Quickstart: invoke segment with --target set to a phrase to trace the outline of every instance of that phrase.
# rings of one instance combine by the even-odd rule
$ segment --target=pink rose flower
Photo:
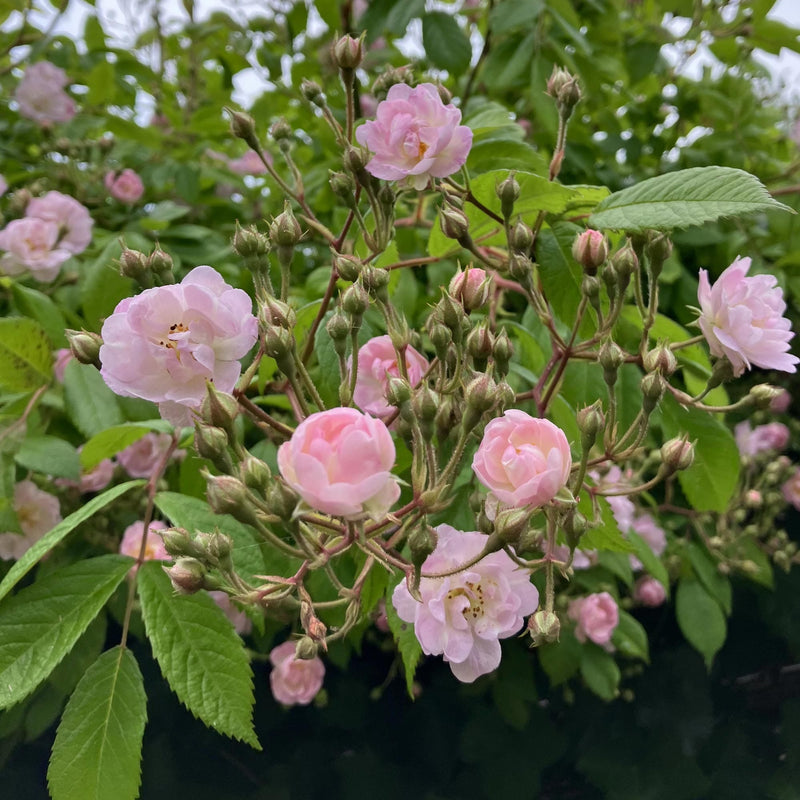
[[[150,522],[143,560],[153,560],[169,561],[173,558],[166,550],[162,538],[155,531],[167,529],[167,525],[161,521],[155,520]],[[119,553],[125,555],[138,558],[144,534],[144,521],[136,521],[125,529],[119,548]]]
[[[571,467],[571,455],[569,445],[564,432],[548,420],[535,418],[519,410],[511,409],[502,416],[489,422],[485,429],[482,441],[474,457],[472,467],[478,478],[502,503],[512,507],[541,506],[550,501],[567,482]]]
[[[287,706],[296,705],[308,705],[322,688],[325,671],[325,666],[319,657],[308,659],[295,658],[295,642],[288,641],[270,650],[270,660],[274,666],[270,676],[270,684],[273,695],[277,701]]]
[[[107,173],[104,180],[104,184],[110,195],[115,199],[123,203],[132,204],[138,201],[144,193],[144,185],[139,175],[131,169],[128,168],[117,174],[111,170]]]
[[[50,191],[41,197],[32,199],[28,204],[26,210],[26,218],[35,218],[49,222],[55,223],[60,233],[58,240],[58,247],[73,254],[78,254],[84,251],[91,243],[93,222],[87,208],[73,198],[69,196],[56,191]]]
[[[656,556],[661,556],[665,550],[667,545],[666,535],[664,531],[650,514],[643,513],[633,520],[630,529],[639,535],[645,541]],[[644,567],[639,559],[632,555],[630,555],[630,563],[633,570],[640,570]]]
[[[149,432],[117,454],[117,460],[132,478],[145,478],[150,477],[172,443],[172,438],[169,434]],[[181,458],[185,452],[176,450],[172,458]]]
[[[68,122],[75,114],[75,105],[73,100],[63,89],[69,81],[63,70],[48,62],[42,61],[28,67],[15,91],[15,99],[19,105],[20,114],[45,126],[55,122]]]
[[[794,506],[800,512],[800,469],[797,469],[793,475],[784,483],[781,490],[783,495],[787,502]]]
[[[788,445],[790,434],[788,427],[781,423],[774,422],[752,428],[746,420],[735,426],[734,431],[736,442],[741,456],[754,456],[761,452],[782,450]]]
[[[352,408],[336,408],[312,414],[299,424],[289,441],[282,444],[278,450],[278,465],[283,478],[309,506],[324,513],[349,519],[357,519],[367,515],[376,520],[382,518],[399,497],[400,488],[391,472],[395,459],[395,448],[390,433],[383,422]]]
[[[489,298],[492,285],[492,276],[480,268],[471,267],[465,271],[460,270],[450,281],[448,289],[449,295],[462,304],[465,309],[469,312],[480,308],[486,304]]]
[[[22,534],[11,532],[0,534],[0,560],[17,560],[35,543],[62,520],[58,498],[40,489],[31,480],[24,480],[15,485],[12,506],[16,514]]]
[[[575,637],[581,642],[589,640],[603,647],[609,646],[612,635],[619,622],[619,614],[617,602],[608,592],[601,592],[571,601],[568,610],[568,617],[576,622]]]
[[[29,271],[36,280],[45,283],[52,282],[57,276],[64,262],[70,257],[71,253],[58,242],[59,230],[57,224],[39,219],[25,218],[11,221],[0,233],[0,249],[7,251],[0,258],[0,272],[9,275],[16,275]]]
[[[399,371],[396,352],[389,335],[372,338],[358,350],[358,370],[353,400],[361,410],[378,418],[386,418],[396,409],[386,401],[386,395],[389,377],[399,377]],[[405,351],[405,361],[409,380],[412,386],[419,383],[430,365],[425,357],[409,345]]]
[[[644,606],[649,607],[657,607],[663,604],[666,599],[666,591],[661,582],[650,576],[643,576],[635,583],[633,596],[634,600]]]
[[[732,365],[734,376],[738,376],[753,366],[795,373],[798,358],[789,353],[789,342],[793,336],[790,321],[782,315],[786,309],[782,290],[778,287],[776,278],[771,275],[746,276],[751,264],[751,258],[737,258],[719,277],[712,287],[709,282],[706,270],[700,270],[698,296],[701,309],[699,324],[713,355],[727,358]]]
[[[60,383],[63,383],[66,367],[74,358],[70,349],[68,348],[62,348],[55,351],[53,369],[56,380]]]
[[[625,495],[612,495],[604,498],[610,506],[619,530],[623,534],[631,529],[636,512],[636,507],[629,497]],[[611,465],[602,477],[598,471],[592,471],[588,474],[597,484],[599,488],[606,490],[611,489],[622,489],[632,485],[617,465]]]
[[[177,427],[193,424],[193,411],[199,408],[206,393],[206,380],[213,380],[217,390],[227,393],[232,391],[241,372],[240,359],[250,350],[257,338],[258,323],[252,313],[252,301],[244,291],[230,287],[218,272],[207,266],[198,266],[179,283],[147,289],[135,297],[122,300],[104,324],[101,333],[104,343],[100,349],[101,373],[107,385],[119,395],[137,397],[159,403],[160,415]]]
[[[220,591],[209,591],[208,594],[223,611],[230,621],[238,634],[245,636],[249,634],[252,630],[252,621],[245,611],[236,606],[226,592]]]
[[[776,413],[785,413],[791,404],[791,395],[786,389],[782,389],[780,393],[774,398],[770,404],[770,410]]]
[[[415,601],[403,580],[393,591],[392,602],[401,620],[414,624],[414,632],[425,654],[442,655],[458,680],[469,683],[497,668],[501,659],[500,639],[515,635],[523,625],[524,617],[534,612],[538,605],[539,595],[528,574],[519,568],[505,552],[499,551],[488,555],[467,569],[442,578],[422,578],[419,587],[422,602]],[[477,532],[461,532],[447,525],[437,527],[438,540],[436,547],[422,565],[423,573],[444,573],[470,561],[482,552],[489,537]]]
[[[375,121],[367,121],[356,130],[356,140],[374,154],[365,167],[376,178],[402,182],[418,190],[424,189],[431,177],[446,177],[459,170],[466,160],[472,143],[472,131],[466,126],[460,125],[461,113],[453,104],[444,105],[434,84],[424,83],[413,89],[405,84],[395,84],[389,90],[386,99],[378,104]]]

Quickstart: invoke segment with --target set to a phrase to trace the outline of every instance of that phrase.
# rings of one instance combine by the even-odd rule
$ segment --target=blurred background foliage
[[[381,95],[381,73],[409,67],[417,79],[433,77],[453,92],[476,136],[468,167],[473,174],[509,166],[546,174],[555,137],[557,115],[544,86],[555,64],[578,75],[584,96],[570,127],[561,182],[617,189],[671,170],[716,164],[752,171],[784,202],[800,210],[800,157],[794,100],[776,85],[757,52],[799,51],[798,31],[768,16],[774,0],[508,0],[460,3],[402,0],[242,3],[213,6],[140,0],[118,4],[63,2],[61,12],[0,0],[0,77],[4,98],[11,98],[24,62],[47,59],[67,71],[80,111],[71,122],[48,129],[20,117],[6,99],[0,105],[0,169],[13,191],[61,189],[90,207],[96,223],[93,245],[80,261],[72,260],[49,294],[62,318],[28,292],[2,292],[0,313],[27,313],[39,319],[58,347],[64,326],[93,329],[134,286],[112,268],[121,243],[149,252],[157,242],[174,257],[178,271],[211,262],[231,281],[246,287],[249,279],[229,247],[235,223],[263,225],[282,209],[283,198],[262,175],[242,175],[227,166],[247,149],[230,135],[224,107],[248,105],[266,149],[283,175],[291,172],[269,127],[284,118],[291,129],[288,150],[302,173],[305,195],[323,222],[341,226],[346,214],[328,185],[329,170],[338,170],[335,141],[319,110],[298,95],[302,79],[320,84],[334,113],[342,113],[343,94],[329,51],[333,32],[364,32],[368,48],[360,90],[364,115]],[[650,666],[632,666],[622,676],[622,696],[608,704],[571,682],[553,686],[520,641],[508,641],[500,674],[460,687],[438,660],[420,669],[418,701],[409,703],[391,654],[371,631],[344,670],[330,670],[325,708],[281,710],[267,696],[266,674],[258,671],[256,726],[265,748],[261,755],[206,730],[177,704],[144,648],[137,652],[151,691],[141,797],[250,798],[417,796],[430,800],[481,797],[603,798],[800,798],[800,637],[796,624],[800,583],[796,573],[775,576],[775,590],[736,578],[728,639],[710,671],[680,637],[671,607],[636,613],[650,635]],[[800,329],[800,218],[772,213],[680,232],[664,277],[664,306],[680,322],[690,321],[698,267],[718,272],[741,253],[780,277],[795,330]],[[68,691],[48,684],[15,712],[0,718],[1,776],[16,800],[45,797],[43,778],[56,720]],[[414,322],[457,266],[454,261],[413,272],[398,269],[393,298]],[[329,252],[310,240],[295,265],[294,303],[311,317],[327,281]],[[107,170],[136,169],[147,187],[143,203],[133,209],[108,201],[102,180]],[[426,254],[427,238],[418,229],[399,227],[396,250],[405,258]],[[201,497],[204,489],[188,458],[180,490]],[[153,412],[125,403],[124,418],[145,418]]]

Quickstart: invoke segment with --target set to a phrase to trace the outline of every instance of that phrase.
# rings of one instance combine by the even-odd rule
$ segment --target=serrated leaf
[[[246,580],[251,580],[254,575],[266,572],[270,574],[280,573],[283,565],[275,563],[266,564],[256,532],[228,515],[216,515],[204,500],[172,492],[161,492],[156,495],[156,506],[175,526],[184,528],[191,533],[200,532],[213,532],[216,527],[233,539],[233,552],[232,556],[235,569]]]
[[[142,565],[137,575],[137,581],[146,631],[156,659],[164,676],[182,703],[206,725],[223,734],[245,742],[258,750],[262,750],[252,724],[253,692],[253,676],[242,641],[223,612],[205,592],[192,595],[175,595],[169,579],[159,563],[151,562]]]
[[[43,555],[51,550],[67,536],[70,532],[97,512],[131,489],[145,485],[145,480],[134,480],[115,486],[98,495],[66,518],[31,547],[9,570],[0,584],[0,601],[4,598],[19,581],[38,561]]]
[[[124,578],[133,562],[128,556],[106,555],[68,565],[48,575],[20,592],[0,607],[0,708],[7,708],[28,696],[51,672],[70,650]]]
[[[80,460],[76,449],[66,441],[57,437],[45,435],[27,438],[14,456],[16,462],[23,467],[47,475],[69,479],[77,481],[80,477]]]
[[[469,68],[472,51],[471,43],[467,35],[460,27],[452,14],[436,11],[423,14],[422,19],[422,30],[423,46],[429,59],[436,67],[447,70],[454,74],[462,73]]]
[[[70,419],[82,434],[90,438],[108,428],[122,424],[125,420],[117,403],[115,394],[108,387],[95,367],[72,360],[67,364],[64,377],[65,406]]]
[[[155,420],[139,423],[127,423],[104,430],[89,439],[83,447],[80,454],[80,463],[85,471],[90,471],[105,459],[109,458],[145,436],[149,431],[156,430],[167,432],[172,430],[171,426],[162,420]]]
[[[582,648],[572,634],[568,633],[562,636],[560,641],[538,647],[536,651],[543,669],[549,678],[552,685],[557,686],[562,684],[578,672],[582,655]]]
[[[640,659],[649,663],[649,646],[647,634],[643,626],[631,615],[620,609],[619,614],[619,622],[612,635],[612,642],[619,651],[625,655]]]
[[[692,466],[678,473],[681,488],[694,509],[698,511],[725,511],[738,484],[740,469],[740,455],[734,437],[728,428],[709,413],[701,409],[681,407],[672,396],[666,395],[661,402],[662,424],[666,438],[688,435],[690,441],[695,442],[695,457]]]
[[[57,731],[47,775],[52,800],[136,800],[140,783],[141,748],[146,719],[146,698],[142,674],[131,651],[117,646],[103,653],[83,675],[67,705]]]
[[[619,683],[621,676],[620,671],[613,657],[598,645],[587,643],[583,647],[580,665],[580,670],[586,684],[593,692],[603,699],[611,701],[617,696]]]
[[[52,361],[51,346],[48,336],[38,323],[30,319],[20,317],[0,319],[0,386],[12,392],[23,392],[36,389],[50,382],[52,375]]]
[[[422,648],[416,637],[413,624],[404,622],[397,613],[392,602],[392,594],[395,586],[391,586],[386,595],[385,603],[387,620],[402,660],[404,671],[407,691],[410,698],[415,699],[413,682],[416,669],[422,656]]]
[[[15,304],[21,313],[36,320],[42,327],[49,338],[53,348],[66,347],[66,338],[64,332],[67,326],[64,316],[59,308],[47,295],[19,283],[15,283],[11,287]]]
[[[726,620],[720,605],[706,590],[698,580],[684,578],[678,584],[675,601],[676,615],[679,627],[689,643],[704,657],[707,668],[711,667],[714,657],[724,643],[727,632]]]
[[[636,185],[612,194],[600,203],[588,222],[589,226],[598,229],[617,229],[631,231],[680,229],[699,225],[726,217],[735,217],[774,209],[793,210],[772,198],[759,180],[745,171],[728,167],[712,166],[686,169],[648,179]]]

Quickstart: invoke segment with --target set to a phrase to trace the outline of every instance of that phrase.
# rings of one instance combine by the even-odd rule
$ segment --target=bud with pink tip
[[[587,274],[594,275],[608,257],[609,251],[608,242],[604,234],[596,230],[588,229],[575,238],[572,248],[572,254],[576,261],[581,264]]]

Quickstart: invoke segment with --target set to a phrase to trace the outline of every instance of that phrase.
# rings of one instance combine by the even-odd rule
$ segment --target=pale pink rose
[[[358,371],[353,399],[356,405],[364,412],[380,418],[388,417],[395,409],[386,401],[386,395],[389,377],[399,377],[399,371],[396,352],[389,335],[372,338],[361,347],[358,353]],[[406,368],[410,384],[414,386],[419,383],[430,365],[425,357],[409,345],[405,351]]]
[[[278,451],[278,465],[283,478],[309,506],[324,513],[349,519],[357,519],[367,515],[377,520],[382,518],[399,497],[400,488],[391,471],[395,461],[395,448],[390,433],[382,421],[352,408],[336,408],[312,414],[300,423],[289,440],[281,445]]]
[[[414,624],[414,632],[425,654],[442,655],[458,680],[469,683],[497,668],[501,659],[500,639],[509,637],[519,632],[525,617],[537,610],[539,595],[528,574],[514,563],[507,553],[499,551],[488,555],[472,566],[443,578],[422,578],[419,587],[422,602],[415,601],[403,580],[393,591],[392,602],[401,620]],[[436,530],[438,538],[436,547],[423,564],[422,573],[444,573],[470,561],[483,551],[489,537],[477,532],[462,532],[441,524]]]
[[[465,271],[460,270],[450,281],[448,289],[449,295],[462,304],[467,311],[472,311],[480,308],[485,305],[489,298],[492,284],[492,276],[480,268],[471,267]]]
[[[167,525],[161,521],[155,520],[150,522],[143,560],[153,560],[169,561],[173,558],[166,550],[161,536],[156,531],[167,529]],[[119,548],[120,554],[138,558],[144,533],[144,521],[136,521],[125,529]]]
[[[0,272],[9,275],[16,275],[29,271],[36,280],[45,283],[52,282],[57,276],[64,262],[70,257],[71,253],[58,243],[59,230],[56,224],[39,219],[25,218],[11,221],[0,233],[0,249],[6,251],[0,258]]]
[[[270,650],[270,660],[273,666],[270,676],[270,685],[274,698],[284,705],[308,705],[322,688],[325,672],[325,666],[319,657],[308,659],[295,658],[295,642],[288,641]]]
[[[706,270],[700,270],[698,296],[701,309],[699,324],[713,355],[727,358],[732,365],[734,376],[739,376],[747,369],[755,366],[794,373],[799,359],[789,353],[789,342],[793,336],[790,320],[783,316],[786,309],[782,291],[777,285],[777,279],[771,275],[746,276],[752,262],[750,258],[737,258],[719,277],[712,287],[709,282]]]
[[[4,195],[8,189],[8,185],[3,175],[0,175],[0,196]]]
[[[91,244],[93,221],[87,208],[74,198],[56,191],[50,191],[41,197],[32,199],[26,207],[26,218],[36,218],[57,224],[59,230],[58,247],[68,251],[73,254],[80,254]]]
[[[42,61],[28,67],[15,91],[15,99],[19,105],[20,114],[45,126],[55,122],[68,122],[75,114],[75,105],[73,100],[63,89],[69,81],[63,70],[48,62]]]
[[[770,402],[770,410],[776,413],[785,413],[791,404],[791,395],[786,389],[782,389],[780,393]]]
[[[226,592],[220,591],[209,591],[208,594],[222,610],[231,622],[236,632],[244,637],[252,631],[252,621],[245,611],[236,606]]]
[[[260,175],[266,172],[267,168],[262,161],[258,154],[252,150],[248,150],[246,153],[238,158],[228,160],[227,165],[230,170],[235,173],[241,175]],[[272,164],[272,156],[268,153],[264,153],[265,159]]]
[[[7,560],[11,559],[18,560],[34,544],[62,520],[58,498],[40,489],[31,480],[24,480],[15,485],[12,506],[17,516],[22,535],[12,532],[0,534],[0,559]]]
[[[650,576],[643,576],[635,583],[633,596],[634,600],[644,606],[649,607],[657,607],[663,604],[666,599],[666,591],[661,582]]]
[[[232,392],[241,371],[240,358],[247,354],[257,339],[258,322],[252,313],[252,301],[246,292],[229,286],[217,271],[208,266],[198,266],[179,283],[147,289],[135,297],[122,300],[104,324],[101,333],[104,342],[100,350],[101,373],[107,385],[119,395],[137,397],[159,403],[160,415],[177,427],[193,424],[193,415],[206,395],[206,380],[212,380],[218,392]]]
[[[783,484],[781,491],[787,502],[791,504],[800,512],[800,468]]]
[[[130,204],[136,203],[142,196],[144,192],[144,185],[139,175],[131,169],[127,168],[117,174],[111,170],[107,173],[104,180],[104,184],[110,195],[115,199],[123,203]]]
[[[643,513],[633,520],[630,530],[632,530],[640,536],[645,541],[656,556],[661,556],[665,550],[667,545],[666,535],[664,531],[650,514]],[[632,569],[639,570],[643,568],[641,561],[631,554],[630,561]]]
[[[472,131],[466,126],[460,125],[461,113],[453,104],[443,104],[437,89],[433,84],[426,83],[413,88],[405,84],[395,84],[389,90],[386,99],[378,104],[375,121],[367,121],[356,130],[356,140],[374,154],[365,167],[375,177],[387,180],[400,181],[418,190],[424,189],[431,177],[446,177],[459,170],[466,160],[472,143]]]
[[[746,420],[735,426],[734,431],[736,442],[741,456],[754,456],[762,452],[783,450],[788,444],[791,435],[788,427],[781,423],[774,422],[752,428]]]
[[[569,445],[564,432],[548,420],[535,418],[520,410],[512,409],[505,412],[504,416],[491,420],[486,427],[481,442],[473,460],[472,467],[478,478],[502,503],[513,507],[542,506],[551,500],[566,484],[570,474],[571,456]]]
[[[63,383],[66,367],[74,358],[70,349],[68,348],[62,348],[55,351],[53,369],[56,380],[60,383]]]
[[[598,555],[596,551],[586,551],[576,548],[574,551],[571,567],[576,570],[580,570],[587,569],[597,563]],[[571,551],[567,545],[559,545],[554,548],[553,555],[560,561],[567,562]]]
[[[619,622],[619,614],[617,602],[608,592],[601,592],[571,601],[568,608],[568,617],[576,622],[575,637],[581,642],[589,640],[605,648],[610,643],[612,635]]]
[[[154,472],[157,466],[172,443],[172,438],[169,434],[163,433],[149,432],[117,454],[117,460],[132,478],[149,478]],[[172,458],[180,458],[185,451],[175,451]]]

